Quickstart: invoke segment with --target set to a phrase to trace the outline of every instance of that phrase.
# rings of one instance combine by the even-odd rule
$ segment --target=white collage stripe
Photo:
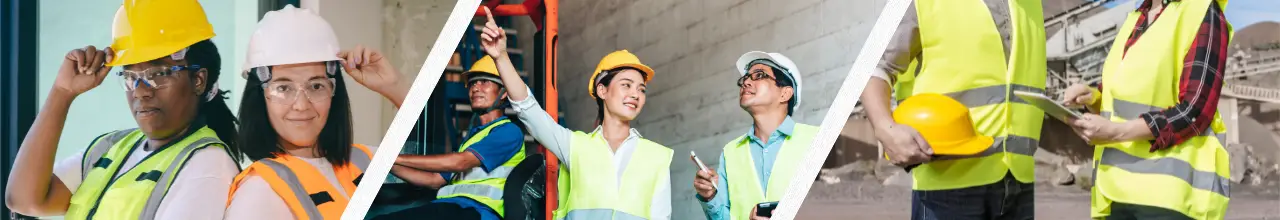
[[[868,80],[873,69],[881,58],[887,46],[909,5],[912,0],[891,0],[886,5],[878,18],[844,82],[832,103],[813,142],[813,146],[791,182],[772,219],[780,219],[785,220],[794,219],[800,207],[814,182],[819,170],[826,159],[837,138],[851,114]]]
[[[470,27],[476,10],[480,4],[480,0],[458,0],[418,74],[406,97],[383,138],[357,189],[343,214],[341,219],[352,220],[363,220],[373,200],[384,182],[395,159],[399,154],[407,138],[416,122],[419,118],[444,69],[457,47],[466,28]]]

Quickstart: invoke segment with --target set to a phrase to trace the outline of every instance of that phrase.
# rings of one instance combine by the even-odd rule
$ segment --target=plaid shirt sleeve
[[[1216,1],[1209,9],[1190,50],[1185,57],[1179,86],[1180,91],[1178,104],[1170,108],[1141,115],[1154,137],[1151,143],[1151,151],[1165,149],[1181,143],[1190,138],[1198,136],[1210,128],[1216,113],[1224,76],[1230,30]]]

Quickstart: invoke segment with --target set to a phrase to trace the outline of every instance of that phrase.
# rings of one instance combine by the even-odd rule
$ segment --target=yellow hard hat
[[[984,151],[994,142],[992,137],[979,135],[975,130],[967,107],[955,100],[947,96],[934,93],[928,93],[911,96],[901,103],[893,113],[893,117],[896,122],[916,129],[932,148],[935,154],[942,155],[973,155]]]
[[[111,46],[115,53],[112,60],[108,62],[107,66],[116,66],[127,65],[145,62],[173,54],[198,42],[212,38],[215,34],[200,4],[195,0],[125,0],[123,4],[118,10],[114,18],[112,29],[113,42]]]
[[[654,72],[651,68],[644,64],[633,54],[626,50],[620,50],[608,54],[603,58],[601,60],[592,74],[589,80],[588,89],[589,95],[593,98],[599,98],[594,91],[597,80],[602,77],[601,73],[610,70],[627,67],[636,69],[644,73],[645,83],[651,81],[654,76]]]
[[[473,64],[470,69],[463,73],[463,76],[467,83],[469,83],[474,80],[489,80],[499,84],[503,84],[500,78],[498,78],[500,75],[496,67],[496,62],[488,55],[484,56]]]

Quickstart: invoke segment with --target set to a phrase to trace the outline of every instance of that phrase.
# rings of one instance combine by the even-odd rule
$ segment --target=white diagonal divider
[[[792,180],[772,219],[780,219],[785,220],[794,219],[809,190],[814,182],[819,169],[826,159],[835,141],[851,114],[868,80],[873,69],[881,58],[891,38],[912,0],[890,0],[885,6],[870,33],[850,71],[822,122],[820,129],[813,141],[813,146],[798,170],[796,176]]]
[[[398,155],[414,125],[419,118],[447,63],[450,59],[466,29],[470,27],[472,19],[480,4],[480,0],[458,0],[418,74],[403,103],[398,111],[380,144],[358,187],[343,214],[341,219],[350,220],[363,220],[373,200],[384,182],[395,159]]]

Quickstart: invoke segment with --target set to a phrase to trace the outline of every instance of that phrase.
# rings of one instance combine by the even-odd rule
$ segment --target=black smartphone
[[[757,206],[755,215],[763,217],[772,217],[772,213],[774,209],[778,206],[778,201],[773,201],[775,202],[766,202],[758,203]]]

